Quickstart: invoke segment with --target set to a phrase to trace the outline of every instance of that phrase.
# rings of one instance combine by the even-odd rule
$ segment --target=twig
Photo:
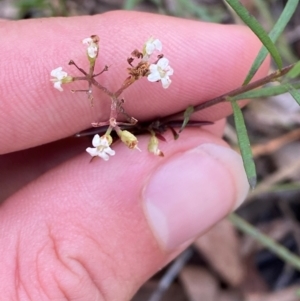
[[[292,64],[280,70],[278,70],[263,78],[244,86],[242,86],[215,98],[209,100],[201,104],[194,106],[194,112],[200,111],[204,109],[208,108],[222,102],[226,101],[229,97],[233,97],[238,95],[249,91],[264,85],[270,82],[275,80],[280,77],[288,73],[294,66],[294,64]],[[175,119],[182,118],[182,117],[185,112],[185,110],[166,116],[160,120],[162,123],[171,119]]]
[[[285,145],[289,143],[299,139],[300,137],[300,129],[298,128],[281,136],[271,140],[266,143],[252,146],[252,153],[254,158],[263,155],[271,154]]]
[[[157,288],[150,297],[148,301],[160,301],[163,295],[168,289],[181,270],[191,257],[193,253],[192,249],[189,248],[177,258],[167,271],[160,281]]]

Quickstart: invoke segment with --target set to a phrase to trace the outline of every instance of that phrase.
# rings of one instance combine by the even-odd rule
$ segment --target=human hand
[[[109,101],[101,91],[94,91],[95,107],[91,108],[84,95],[70,93],[65,85],[63,94],[54,89],[49,81],[49,71],[73,59],[82,67],[86,62],[84,50],[77,46],[82,38],[95,34],[100,36],[99,72],[105,64],[112,66],[99,80],[114,88],[124,79],[127,57],[134,47],[138,47],[151,35],[160,39],[174,72],[170,88],[164,91],[160,85],[141,80],[124,92],[126,110],[140,121],[170,114],[224,93],[241,85],[261,45],[255,36],[245,27],[217,25],[141,13],[115,12],[98,16],[12,21],[1,21],[0,26],[1,52],[0,97],[1,141],[0,150],[1,182],[0,233],[1,255],[0,284],[1,300],[129,300],[142,283],[176,256],[196,238],[238,206],[246,196],[248,188],[240,156],[230,149],[221,138],[224,122],[223,118],[230,113],[230,106],[222,104],[196,114],[199,120],[211,120],[216,124],[198,129],[185,129],[178,140],[174,141],[170,133],[164,134],[168,142],[159,144],[166,155],[163,159],[146,152],[148,137],[139,136],[139,146],[143,151],[130,150],[120,143],[113,144],[116,155],[107,162],[99,159],[92,162],[84,149],[90,145],[90,140],[71,138],[60,140],[88,127],[91,122],[107,118],[109,111]],[[266,62],[255,77],[260,78],[268,71]],[[71,88],[82,88],[82,83],[74,82]],[[75,71],[69,66],[65,71]]]

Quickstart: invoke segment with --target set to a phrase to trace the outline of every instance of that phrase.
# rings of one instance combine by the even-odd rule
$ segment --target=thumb
[[[3,204],[0,211],[0,244],[2,248],[1,254],[0,289],[5,295],[4,299],[9,300],[12,295],[21,296],[19,300],[50,300],[64,298],[71,300],[129,300],[139,287],[153,274],[177,255],[197,237],[239,205],[247,195],[248,187],[240,156],[226,146],[221,139],[202,129],[186,129],[181,135],[178,141],[167,135],[168,143],[161,144],[166,156],[162,158],[153,156],[146,151],[140,153],[127,149],[120,143],[113,146],[117,154],[107,162],[100,160],[94,160],[89,164],[88,154],[83,154],[50,171],[14,195]],[[146,149],[149,137],[141,137],[139,145],[142,149]]]

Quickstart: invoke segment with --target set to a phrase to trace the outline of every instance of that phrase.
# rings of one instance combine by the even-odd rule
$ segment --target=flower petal
[[[161,79],[161,77],[159,73],[160,72],[152,72],[154,73],[150,73],[147,77],[147,79],[151,82],[155,82]]]
[[[88,55],[89,57],[94,58],[96,57],[98,49],[96,45],[90,45],[87,49]]]
[[[51,76],[53,77],[57,77],[57,73],[58,74],[62,71],[62,67],[59,67],[51,71]]]
[[[157,63],[157,65],[163,69],[164,70],[168,67],[169,63],[169,60],[163,57],[163,58],[160,59]]]
[[[155,46],[151,43],[147,43],[145,49],[147,54],[150,55],[154,52],[155,48]]]
[[[160,51],[162,50],[162,44],[160,40],[156,39],[153,41],[153,45],[154,44],[156,49]]]
[[[83,45],[84,44],[89,45],[93,42],[92,38],[89,37],[82,40]]]
[[[109,160],[109,155],[104,152],[99,152],[98,155],[100,157],[104,160],[107,161]]]
[[[61,80],[66,77],[67,77],[68,73],[67,75],[67,72],[62,71],[62,67],[59,67],[51,71],[51,76],[56,78],[56,79],[60,81]]]
[[[170,85],[172,81],[171,80],[170,78],[166,76],[167,77],[162,78],[161,80],[163,88],[167,89]]]
[[[167,69],[166,75],[169,75],[167,76],[172,75],[174,74],[174,72],[173,67],[172,69],[169,65],[168,67],[168,71]]]
[[[60,91],[61,91],[62,93],[63,89],[61,86],[61,81],[58,81],[54,82],[54,88],[55,88]]]
[[[155,64],[151,64],[149,67],[150,72],[152,73],[157,71],[158,73],[158,66]]]
[[[97,148],[92,148],[88,147],[90,148],[86,148],[86,152],[87,152],[93,157],[97,156],[98,154]]]
[[[111,156],[114,156],[115,155],[115,151],[113,150],[109,147],[105,149],[105,152]]]
[[[94,147],[97,147],[103,144],[101,144],[101,139],[99,135],[97,134],[93,137],[92,144]]]

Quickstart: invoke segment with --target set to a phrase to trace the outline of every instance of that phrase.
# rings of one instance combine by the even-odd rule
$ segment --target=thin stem
[[[123,102],[118,99],[118,97],[123,91],[125,89],[131,85],[134,81],[129,81],[118,90],[114,93],[110,91],[99,83],[93,78],[89,79],[93,85],[94,85],[105,93],[109,96],[111,97],[112,101],[111,111],[111,115],[110,117],[116,118],[116,114],[119,113],[123,114],[126,118],[131,124],[135,124],[137,120],[127,114],[122,106]]]
[[[209,100],[201,104],[194,106],[194,112],[200,111],[207,108],[215,105],[222,102],[226,101],[228,97],[233,97],[245,92],[247,92],[254,89],[264,85],[279,78],[286,74],[293,68],[294,64],[292,64],[280,70],[278,70],[263,78],[251,83],[233,90],[215,98]],[[185,110],[166,116],[159,121],[163,122],[168,121],[168,120],[182,118],[184,113],[185,113]]]
[[[86,89],[82,90],[72,90],[74,89],[70,90],[72,93],[79,92],[83,92],[87,93],[90,91]]]
[[[90,64],[89,73],[87,77],[88,77],[89,89],[88,94],[88,98],[90,101],[92,107],[93,105],[93,101],[94,97],[93,99],[92,88],[92,82],[91,80],[93,77],[95,65],[95,60],[91,61],[90,60]]]
[[[131,78],[132,79],[129,79],[126,81],[125,82],[120,89],[117,90],[114,94],[116,98],[120,96],[122,92],[135,82],[135,79]]]
[[[131,78],[127,79],[127,80],[116,93],[110,91],[94,79],[104,72],[109,70],[107,64],[100,73],[94,74],[95,65],[95,61],[91,62],[90,63],[89,73],[87,73],[81,68],[72,60],[70,60],[68,65],[73,65],[81,72],[86,76],[84,77],[74,77],[73,80],[84,80],[88,81],[89,89],[87,90],[70,90],[73,92],[86,92],[91,103],[92,106],[93,104],[92,85],[95,85],[99,89],[106,94],[111,97],[112,102],[111,107],[110,119],[113,118],[117,118],[118,113],[122,113],[127,119],[131,124],[137,123],[137,120],[127,114],[122,106],[123,102],[118,99],[118,96],[128,87],[132,84],[135,80]],[[101,126],[103,123],[94,123],[93,126]]]
[[[106,71],[108,71],[108,67],[106,64],[102,71],[97,74],[93,74],[93,77],[96,77],[100,75]]]
[[[184,252],[173,262],[159,282],[159,283],[155,291],[153,292],[148,301],[158,301],[162,300],[163,295],[168,289],[180,272],[190,259],[192,257],[193,253],[192,249],[189,248]]]
[[[88,80],[86,76],[82,77],[73,77],[73,81],[82,80]]]
[[[89,73],[89,77],[92,78],[94,73],[95,63],[95,62],[92,64],[90,64]]]
[[[232,213],[228,217],[235,227],[244,233],[249,235],[263,245],[263,246],[271,251],[284,261],[292,266],[300,272],[300,258],[291,252],[283,246],[279,244],[271,238],[257,230],[256,228],[234,213]]]
[[[78,66],[77,65],[73,60],[70,60],[68,64],[70,65],[74,65],[79,71],[85,75],[87,75],[87,74],[83,69]]]
[[[93,78],[91,78],[91,83],[101,90],[109,96],[112,97],[114,97],[114,93],[110,91],[99,83]]]

